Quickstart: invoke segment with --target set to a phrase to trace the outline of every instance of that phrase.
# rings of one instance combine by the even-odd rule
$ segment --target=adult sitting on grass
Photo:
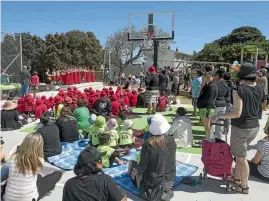
[[[264,139],[260,141],[255,145],[254,146],[257,150],[257,151],[254,157],[251,161],[248,161],[248,162],[250,169],[250,175],[251,175],[269,183],[269,128],[268,126],[266,132],[267,136]]]
[[[87,109],[86,104],[84,100],[83,99],[79,99],[77,103],[78,108],[73,111],[73,115],[74,117],[77,121],[78,128],[79,130],[84,129],[86,129],[89,125],[88,118],[89,120],[90,114],[88,108]]]
[[[172,187],[174,183],[176,172],[176,144],[174,138],[170,136],[165,135],[170,128],[170,126],[166,119],[160,114],[157,114],[152,117],[151,122],[149,129],[151,136],[142,146],[141,154],[139,164],[134,161],[130,161],[129,165],[128,174],[131,175],[131,178],[135,185],[140,189],[141,197],[146,200],[156,201],[159,200],[168,201],[172,198],[174,194],[172,190]],[[136,174],[132,174],[134,169],[137,165],[137,170]]]
[[[41,127],[37,130],[41,135],[43,139],[44,143],[44,158],[45,158],[61,154],[62,150],[62,147],[60,142],[59,131],[58,127],[50,121],[49,113],[43,113],[40,119]]]
[[[95,147],[89,146],[82,151],[79,156],[77,164],[75,165],[74,172],[76,177],[69,179],[65,184],[63,191],[63,196],[62,201],[86,201],[84,200],[91,201],[127,201],[127,197],[122,194],[117,186],[113,181],[111,177],[102,173],[103,166],[101,160],[102,155],[97,151]]]
[[[108,99],[105,91],[102,91],[100,95],[100,99],[99,97],[95,102],[93,106],[93,113],[97,114],[96,115],[109,116],[111,115],[112,105],[111,107],[111,102],[109,98]]]
[[[19,121],[19,118],[18,113],[16,109],[17,108],[17,104],[10,100],[9,100],[5,102],[6,103],[2,106],[1,115],[1,129],[2,131],[15,130],[21,128],[22,125],[21,124]]]
[[[5,193],[2,200],[9,201],[36,201],[40,199],[46,195],[49,191],[53,189],[56,183],[60,180],[62,175],[61,172],[55,172],[46,176],[42,177],[39,173],[43,166],[44,161],[43,148],[43,138],[38,132],[27,135],[16,152],[5,165],[7,165],[8,169],[8,174],[7,183],[5,189]]]
[[[79,140],[80,134],[77,127],[77,123],[76,119],[72,116],[72,112],[70,107],[63,107],[60,118],[59,117],[56,121],[56,124],[59,130],[60,141],[63,142],[69,142],[71,143],[76,141]]]

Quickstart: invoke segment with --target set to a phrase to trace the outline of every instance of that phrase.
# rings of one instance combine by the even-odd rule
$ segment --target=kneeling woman
[[[150,201],[156,200],[163,201],[169,201],[173,196],[172,187],[174,183],[176,172],[176,144],[174,138],[171,136],[167,136],[165,135],[170,128],[170,126],[166,119],[160,114],[157,114],[152,117],[150,126],[149,127],[149,132],[153,135],[143,144],[141,152],[140,161],[138,165],[134,161],[130,162],[129,167],[128,173],[130,174],[132,179],[137,186],[140,187],[140,192],[143,199]],[[137,166],[137,172],[135,175],[136,170],[135,166]]]

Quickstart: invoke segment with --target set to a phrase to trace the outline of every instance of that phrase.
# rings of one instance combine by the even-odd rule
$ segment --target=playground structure
[[[251,57],[251,62],[254,58],[253,57],[255,56],[255,65],[257,69],[258,60],[258,56],[260,55],[264,56],[265,62],[265,67],[268,61],[268,53],[263,49],[262,48],[255,45],[249,44],[250,45],[246,45],[242,47],[241,52],[241,59],[240,63],[241,65],[244,61],[244,57],[245,53],[249,53]]]

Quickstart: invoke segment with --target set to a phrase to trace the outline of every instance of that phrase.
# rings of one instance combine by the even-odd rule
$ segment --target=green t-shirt
[[[99,134],[104,133],[105,131],[105,127],[100,127],[102,128],[96,127],[94,124],[93,126],[89,126],[87,129],[88,134],[89,132],[89,137],[91,137],[92,146],[93,145],[98,145],[99,143]]]
[[[73,111],[73,115],[77,121],[78,125],[78,129],[86,129],[89,125],[88,118],[89,120],[90,114],[88,108],[84,107],[79,107],[81,108],[78,108]]]
[[[105,154],[102,158],[102,163],[104,167],[108,167],[110,166],[109,159],[112,154],[116,150],[107,145],[99,145],[97,148],[97,150],[101,153],[106,152],[106,156]]]
[[[108,133],[110,136],[110,141],[109,146],[112,147],[116,146],[118,144],[119,136],[117,130],[116,130],[112,129],[114,130],[109,130]]]
[[[125,145],[132,144],[133,142],[132,136],[133,132],[132,129],[123,129],[120,133],[119,137],[120,139],[119,145]]]

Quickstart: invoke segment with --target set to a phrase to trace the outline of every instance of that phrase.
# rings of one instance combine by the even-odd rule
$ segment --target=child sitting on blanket
[[[158,99],[158,111],[160,112],[164,112],[166,109],[168,102],[169,102],[167,97],[165,96],[165,92],[161,91],[160,93],[160,97]]]
[[[107,123],[106,126],[108,133],[110,136],[110,141],[109,146],[112,148],[116,148],[114,149],[118,148],[118,142],[119,138],[118,131],[116,130],[118,126],[117,121],[115,118],[110,119]]]
[[[114,162],[118,164],[119,165],[124,165],[127,163],[125,162],[120,160],[119,157],[125,156],[120,152],[129,152],[130,149],[129,148],[121,149],[122,148],[117,149],[111,148],[109,145],[111,141],[111,137],[110,134],[106,133],[103,133],[99,135],[99,145],[97,148],[97,149],[101,154],[104,153],[106,154],[103,156],[102,157],[102,163],[104,167],[108,167],[107,168],[112,166]]]
[[[134,124],[131,120],[124,120],[123,124],[124,126],[124,127],[121,131],[119,135],[119,147],[124,148],[128,148],[126,147],[133,148],[134,143],[135,141],[135,137],[133,136],[133,132],[132,128]]]
[[[106,120],[105,117],[101,116],[98,116],[95,121],[93,126],[89,126],[86,130],[88,132],[88,136],[90,140],[92,145],[96,147],[99,145],[99,135],[100,133],[104,133],[105,131]]]

